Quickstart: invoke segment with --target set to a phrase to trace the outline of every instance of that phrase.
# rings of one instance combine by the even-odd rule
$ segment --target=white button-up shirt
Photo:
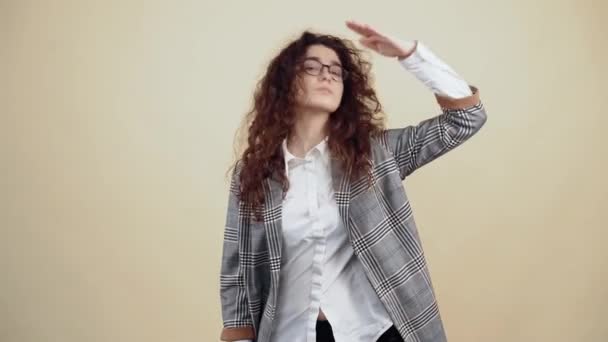
[[[326,138],[307,152],[303,159],[290,154],[285,139],[282,145],[286,173],[290,186],[283,203],[283,250],[277,308],[271,338],[273,342],[316,342],[316,323],[320,308],[331,324],[335,342],[366,342],[375,341],[393,324],[385,308],[366,277],[361,263],[354,254],[347,232],[340,219],[333,189],[329,151]],[[425,85],[435,93],[456,98],[472,95],[467,83],[423,44],[419,40],[415,51],[399,63]]]
[[[376,341],[392,324],[390,317],[366,277],[361,264],[355,256],[346,231],[340,219],[332,185],[329,152],[326,138],[308,152],[304,158],[299,158],[290,153],[284,139],[283,148],[287,175],[290,183],[290,187],[283,202],[283,251],[277,309],[272,336],[272,341],[316,342],[316,324],[320,307],[332,326],[335,341],[363,342]]]

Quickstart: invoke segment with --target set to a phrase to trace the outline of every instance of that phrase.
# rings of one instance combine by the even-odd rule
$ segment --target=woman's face
[[[300,66],[301,87],[298,91],[296,97],[297,105],[301,108],[306,110],[327,112],[332,113],[338,108],[341,101],[344,86],[342,76],[341,63],[335,51],[323,45],[316,44],[309,46],[303,62]],[[320,64],[329,65],[329,68]]]

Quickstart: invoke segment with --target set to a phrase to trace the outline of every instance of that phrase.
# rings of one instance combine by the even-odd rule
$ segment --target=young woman
[[[341,342],[402,341],[431,342],[445,341],[446,337],[418,233],[402,181],[417,169],[458,146],[475,134],[486,122],[486,114],[477,89],[466,82],[420,41],[400,41],[353,20],[345,24],[360,36],[361,45],[397,62],[432,90],[442,113],[417,124],[401,128],[385,129],[380,104],[370,84],[370,66],[349,40],[306,32],[285,47],[271,62],[256,91],[248,129],[248,146],[234,165],[225,228],[220,280],[223,327],[220,339],[225,341],[290,342],[337,341]]]

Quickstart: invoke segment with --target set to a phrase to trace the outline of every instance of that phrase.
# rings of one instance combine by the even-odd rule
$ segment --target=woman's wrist
[[[397,56],[399,61],[401,61],[405,59],[411,55],[415,52],[418,45],[418,40],[414,40],[413,42],[413,46],[404,54],[399,56]]]

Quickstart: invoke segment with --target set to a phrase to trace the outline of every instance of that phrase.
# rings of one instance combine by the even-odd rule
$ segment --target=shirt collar
[[[289,152],[287,148],[287,138],[284,138],[282,142],[282,149],[283,151],[285,168],[287,176],[289,176],[289,168],[290,162],[295,159],[302,160],[305,158],[300,158],[296,156]],[[317,149],[322,157],[325,158],[328,151],[327,140],[328,142],[328,136],[325,136],[325,138],[311,149],[308,153],[310,153],[314,150]]]

